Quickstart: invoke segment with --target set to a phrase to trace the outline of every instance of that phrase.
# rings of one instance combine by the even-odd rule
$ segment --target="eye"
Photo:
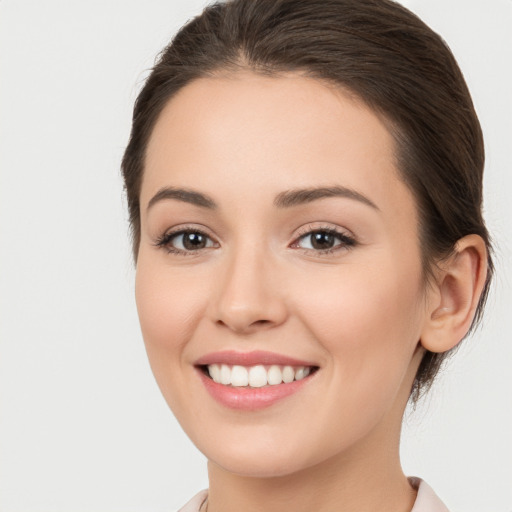
[[[183,229],[165,234],[158,240],[157,239],[156,246],[166,248],[170,253],[185,254],[202,250],[208,248],[215,247],[218,245],[205,233],[196,229]]]
[[[311,230],[300,236],[293,246],[308,250],[318,252],[319,254],[332,252],[336,250],[351,247],[356,244],[355,240],[351,237],[332,228],[320,229]]]

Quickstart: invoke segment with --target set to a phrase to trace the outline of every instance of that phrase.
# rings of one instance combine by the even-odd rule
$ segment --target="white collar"
[[[417,491],[417,497],[415,503],[411,512],[449,512],[445,505],[426,482],[416,477],[410,477],[409,480],[411,484]]]

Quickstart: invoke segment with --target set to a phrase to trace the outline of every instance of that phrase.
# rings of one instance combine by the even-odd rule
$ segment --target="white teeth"
[[[274,365],[269,368],[267,378],[269,386],[270,385],[277,385],[282,383],[283,379],[282,371],[281,370],[279,366]]]
[[[241,387],[249,385],[249,375],[248,370],[242,366],[234,365],[231,371],[231,385],[237,387]]]
[[[267,372],[264,366],[260,365],[258,366],[254,366],[249,369],[249,387],[262,387],[267,385]]]
[[[210,375],[215,382],[220,383],[221,381],[221,371],[219,365],[215,364],[208,366],[208,370]]]
[[[310,374],[310,368],[308,367],[299,367],[295,372],[295,380],[301,380],[306,377]]]
[[[295,373],[294,369],[290,366],[285,366],[283,369],[283,382],[288,383],[292,382],[293,381],[295,377]]]
[[[231,370],[229,366],[223,364],[222,366],[221,364],[220,375],[220,383],[224,385],[228,385],[231,384]]]
[[[295,372],[295,380],[302,380],[305,376],[305,369],[303,368],[298,368]]]
[[[212,364],[207,367],[210,377],[216,382],[225,385],[230,385],[236,387],[244,387],[248,386],[254,388],[263,387],[267,385],[278,385],[282,383],[288,383],[301,380],[308,376],[311,371],[311,367],[297,367],[287,366],[281,367],[277,365],[272,365],[267,369],[262,365],[258,365],[250,367],[246,367],[238,365],[231,366],[224,364]]]

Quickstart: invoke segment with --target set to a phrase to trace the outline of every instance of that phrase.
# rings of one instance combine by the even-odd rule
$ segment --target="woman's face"
[[[136,294],[141,326],[152,370],[165,398],[187,434],[208,459],[227,470],[244,475],[265,476],[290,474],[333,458],[357,457],[364,450],[377,450],[397,441],[401,417],[421,354],[417,346],[427,314],[414,196],[399,178],[395,164],[393,139],[375,113],[344,93],[299,75],[271,78],[241,73],[227,77],[200,79],[182,89],[164,108],[149,142],[141,194],[141,240],[137,267]]]

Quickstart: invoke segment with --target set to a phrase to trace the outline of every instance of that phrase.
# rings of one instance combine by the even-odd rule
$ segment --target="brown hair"
[[[451,52],[443,40],[410,11],[390,0],[232,0],[208,5],[201,14],[184,25],[160,55],[135,103],[131,136],[122,161],[122,167],[127,195],[135,261],[140,241],[139,197],[144,168],[145,150],[153,128],[162,109],[174,94],[195,79],[244,69],[274,77],[286,72],[297,72],[348,89],[384,118],[396,141],[398,167],[402,178],[414,195],[418,204],[423,261],[426,277],[430,276],[432,265],[452,252],[457,240],[468,234],[480,234],[488,248],[488,275],[472,326],[480,320],[493,270],[490,239],[481,214],[484,149],[481,129],[463,76]],[[447,354],[426,352],[420,365],[412,390],[413,401],[429,388]]]

